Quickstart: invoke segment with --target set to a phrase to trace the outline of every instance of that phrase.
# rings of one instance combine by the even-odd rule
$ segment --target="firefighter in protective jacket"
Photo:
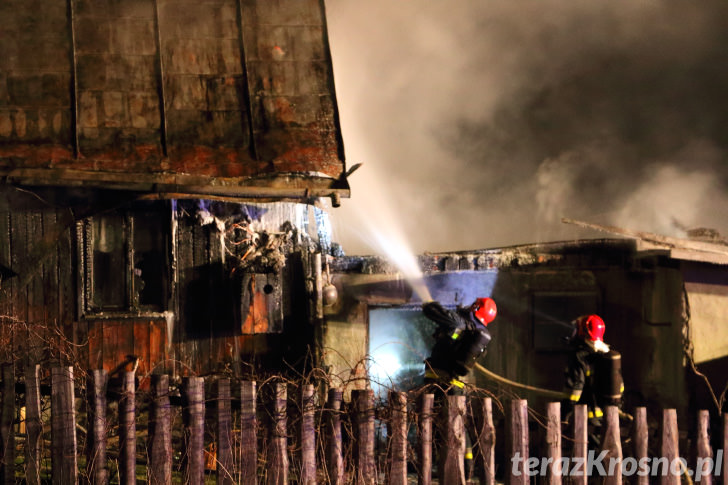
[[[497,310],[495,302],[490,298],[477,298],[473,304],[467,307],[458,307],[455,311],[446,309],[438,302],[433,301],[423,304],[423,312],[426,317],[436,323],[437,327],[434,334],[435,342],[431,354],[425,361],[425,376],[427,382],[439,384],[451,389],[462,389],[465,384],[458,379],[470,371],[473,367],[477,358],[483,355],[491,338],[487,325],[496,318]]]
[[[624,388],[621,371],[621,354],[613,350],[604,342],[605,323],[597,314],[579,316],[575,321],[575,334],[570,341],[572,349],[565,375],[565,390],[572,404],[586,404],[589,418],[599,420],[602,416],[604,407],[610,405],[619,405]]]

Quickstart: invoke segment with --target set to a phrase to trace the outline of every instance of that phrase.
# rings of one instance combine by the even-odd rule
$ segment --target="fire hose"
[[[569,396],[563,392],[555,391],[519,383],[505,378],[494,373],[488,370],[476,362],[474,368],[487,377],[491,379],[506,385],[530,391],[554,398],[559,399],[568,398]]]
[[[540,394],[549,397],[559,399],[570,398],[567,393],[541,388],[520,383],[505,378],[488,370],[478,363],[475,363],[475,369],[479,371],[482,374],[491,379],[506,385]],[[631,422],[634,420],[633,416],[618,409],[619,416]]]

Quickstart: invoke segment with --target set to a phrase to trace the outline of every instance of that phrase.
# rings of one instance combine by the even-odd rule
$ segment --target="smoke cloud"
[[[686,228],[711,227],[728,236],[728,62],[728,2],[716,0],[574,2],[570,0],[395,0],[326,0],[326,7],[338,102],[348,166],[364,163],[351,177],[352,197],[333,210],[334,236],[348,254],[372,254],[371,231],[401,231],[414,252],[463,250],[606,235],[560,223],[564,217],[684,238]]]

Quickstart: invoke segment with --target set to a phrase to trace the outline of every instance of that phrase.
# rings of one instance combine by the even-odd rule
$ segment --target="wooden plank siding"
[[[123,207],[126,213],[142,218],[150,213],[171,224],[166,259],[154,266],[170,273],[159,279],[166,287],[160,291],[156,280],[148,279],[151,272],[137,273],[133,251],[128,252],[127,272],[114,270],[108,275],[89,276],[97,248],[91,246],[94,236],[89,224],[72,218],[68,209],[16,208],[0,210],[0,264],[19,273],[0,283],[3,324],[0,328],[0,361],[52,363],[113,371],[129,370],[130,356],[136,357],[138,377],[161,372],[180,377],[232,371],[238,374],[264,370],[274,372],[284,367],[283,354],[291,362],[308,349],[307,302],[301,258],[286,252],[285,272],[272,273],[254,269],[244,278],[232,270],[233,256],[225,249],[222,225],[202,223],[192,207],[183,214],[177,214],[173,205],[157,205],[157,212],[134,212],[134,206]],[[146,282],[155,291],[165,293],[163,306],[142,306],[132,293],[125,307],[107,309],[88,287],[108,281],[111,288],[124,288],[123,279],[134,273],[140,292]],[[264,318],[272,320],[263,322],[250,335],[244,332],[241,311],[242,301],[256,302]],[[253,276],[261,281],[241,287],[240,281],[252,281]],[[291,321],[284,328],[293,335],[283,335],[285,318]],[[266,285],[276,285],[272,294]]]
[[[7,350],[12,334],[13,297],[15,290],[15,284],[16,278],[8,278],[7,280],[0,282],[0,294],[2,297],[2,325],[0,325],[0,356],[4,361],[8,361],[10,356]],[[2,230],[0,230],[0,263],[9,268],[12,266],[11,231],[11,218],[9,212],[3,212],[1,216],[2,226]]]
[[[23,268],[24,272],[18,271],[19,277],[14,282],[12,299],[13,303],[12,312],[13,321],[12,326],[13,330],[11,340],[7,348],[11,349],[11,363],[23,355],[21,346],[28,341],[26,325],[28,320],[28,297],[27,286],[22,283],[37,270],[31,263],[28,248],[27,230],[29,218],[27,214],[21,214],[13,213],[11,217],[10,243],[11,249],[11,262],[12,268]]]
[[[89,331],[88,338],[90,355],[89,364],[108,371],[117,370],[132,370],[117,368],[126,361],[131,365],[131,361],[128,357],[133,356],[138,359],[137,375],[144,376],[151,373],[158,364],[163,365],[168,358],[167,339],[167,323],[165,319],[140,318],[134,318],[94,320],[89,321]]]
[[[83,266],[78,267],[75,225],[68,225],[65,210],[0,211],[0,263],[19,274],[1,283],[3,323],[0,327],[0,357],[3,361],[23,363],[27,361],[42,362],[81,363],[90,368],[113,370],[130,355],[138,356],[138,375],[150,373],[155,365],[166,362],[169,358],[166,317],[133,317],[94,319],[77,318],[79,280],[78,273],[83,271]],[[50,238],[55,238],[55,244],[49,244]]]
[[[1,354],[4,361],[24,361],[45,362],[51,359],[73,361],[80,348],[72,346],[75,315],[75,292],[71,235],[63,210],[50,209],[27,211],[2,211],[0,218],[2,226],[0,233],[0,264],[15,271],[17,275],[6,279],[1,285],[3,325],[0,330]],[[66,334],[68,340],[59,337]]]

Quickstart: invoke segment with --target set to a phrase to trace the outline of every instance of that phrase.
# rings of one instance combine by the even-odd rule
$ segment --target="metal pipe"
[[[314,254],[314,286],[315,308],[315,312],[316,318],[320,320],[323,319],[323,295],[322,256],[320,252]]]

